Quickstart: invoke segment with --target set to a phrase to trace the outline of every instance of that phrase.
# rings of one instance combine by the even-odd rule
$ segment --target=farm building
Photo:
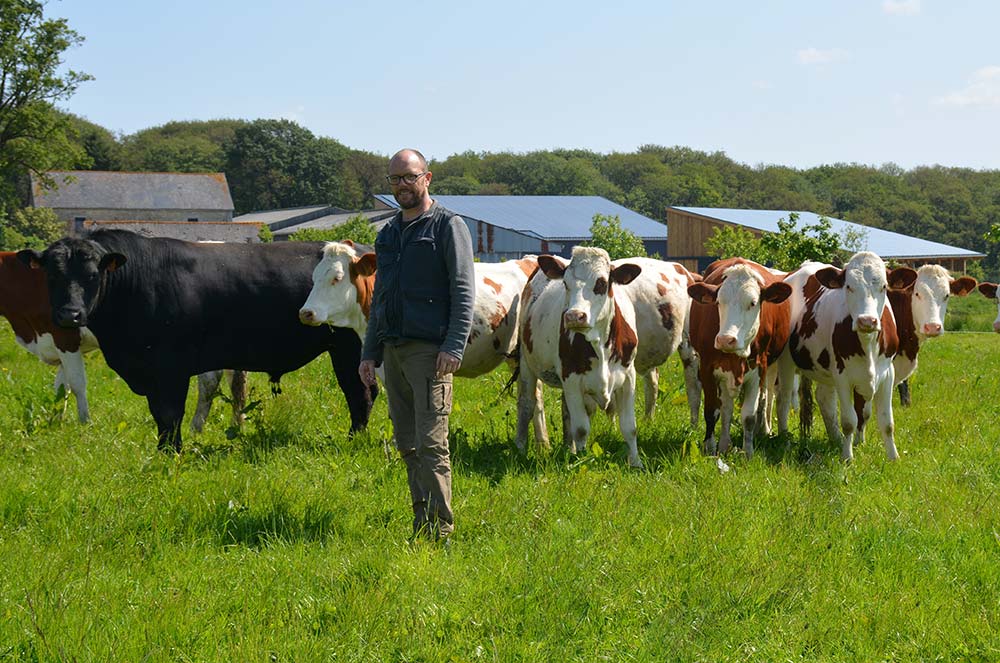
[[[669,239],[666,256],[668,260],[682,263],[689,269],[700,271],[718,256],[709,256],[704,246],[716,229],[728,227],[742,227],[759,237],[763,232],[777,232],[779,219],[787,219],[792,212],[786,211],[688,207],[670,207],[667,211],[667,226]],[[984,259],[984,254],[833,218],[827,217],[834,232],[843,235],[846,231],[861,238],[861,249],[871,251],[886,259],[890,259],[915,267],[929,263],[938,264],[957,272],[965,272],[968,262]],[[815,225],[821,217],[813,212],[798,211],[798,226]]]
[[[384,208],[377,210],[350,211],[331,206],[324,205],[305,207],[253,212],[233,218],[238,222],[255,222],[267,224],[272,232],[275,241],[286,241],[297,231],[307,229],[329,230],[344,223],[351,218],[360,214],[366,217],[378,228],[396,212]]]
[[[663,224],[599,196],[510,196],[434,195],[436,201],[463,217],[469,227],[476,257],[483,261],[498,261],[518,257],[528,253],[549,253],[570,257],[573,246],[590,239],[590,228],[595,214],[619,217],[622,226],[642,239],[647,252],[663,255],[666,251],[666,229]],[[390,194],[379,194],[374,198],[387,209],[397,209],[398,205]]]
[[[46,174],[56,183],[56,188],[49,188],[37,177],[32,178],[29,204],[34,207],[52,209],[67,225],[67,232],[74,233],[85,227],[99,227],[110,226],[124,228],[149,236],[171,237],[193,241],[257,242],[260,223],[233,224],[233,203],[224,173],[161,173],[82,171],[53,171]]]

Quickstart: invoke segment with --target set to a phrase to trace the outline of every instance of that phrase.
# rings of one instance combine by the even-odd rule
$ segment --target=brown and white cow
[[[13,328],[17,342],[47,364],[59,366],[55,380],[55,389],[63,386],[75,396],[79,421],[86,423],[90,417],[86,391],[86,376],[83,354],[98,349],[97,339],[85,328],[67,329],[55,325],[52,319],[48,291],[44,273],[30,268],[21,262],[13,252],[0,252],[0,314],[7,318]]]
[[[512,358],[517,348],[517,320],[522,290],[537,266],[534,256],[527,256],[519,260],[512,260],[501,263],[475,263],[476,291],[472,326],[461,366],[455,375],[459,377],[474,377],[490,372],[506,359]],[[322,258],[313,271],[313,288],[299,312],[300,320],[309,325],[328,324],[332,326],[353,328],[364,339],[370,308],[375,276],[375,253],[359,254],[354,245],[349,243],[329,242],[324,249]]]
[[[888,289],[904,290],[914,283],[918,274],[911,268],[901,267],[888,272],[882,259],[871,251],[854,254],[843,269],[808,261],[784,280],[794,289],[791,299],[792,328],[787,351],[781,358],[781,384],[790,384],[795,370],[816,382],[816,396],[829,437],[841,444],[843,461],[853,460],[853,444],[862,439],[865,410],[873,403],[887,458],[897,460],[892,409],[892,392],[895,381],[894,358],[899,348],[899,338],[892,308],[888,303]],[[779,399],[779,419],[787,416],[788,398],[783,394]],[[836,422],[838,402],[840,413],[840,429]]]
[[[654,413],[658,388],[658,369],[674,352],[678,352],[684,367],[692,424],[696,423],[700,399],[700,387],[698,383],[696,357],[690,347],[687,328],[691,299],[687,292],[688,285],[700,281],[702,276],[690,272],[680,264],[643,257],[612,260],[612,268],[629,263],[637,265],[643,270],[632,282],[618,289],[618,294],[629,297],[635,311],[637,336],[639,341],[635,362],[636,372],[643,378],[645,393],[645,415],[650,418]]]
[[[768,366],[777,360],[788,341],[790,310],[787,300],[792,289],[777,275],[757,263],[741,258],[731,258],[711,264],[703,282],[690,285],[688,291],[693,301],[691,311],[691,343],[700,360],[699,373],[704,392],[704,414],[706,426],[703,448],[707,454],[716,454],[715,426],[721,415],[721,430],[718,451],[725,453],[731,447],[730,426],[736,398],[742,392],[743,451],[748,458],[752,457],[762,376],[766,378]]]
[[[944,320],[950,296],[965,296],[976,289],[977,283],[972,277],[964,276],[954,280],[946,269],[938,265],[924,265],[917,269],[917,278],[911,286],[903,290],[889,289],[888,296],[895,320],[899,339],[899,350],[893,361],[895,383],[900,384],[911,376],[917,368],[917,356],[921,345],[926,339],[938,337],[944,333]]]
[[[998,284],[989,282],[983,282],[978,285],[979,290],[986,298],[998,300],[998,315],[993,324],[993,328],[995,332],[1000,333],[1000,299],[998,299]]]
[[[522,452],[526,446],[529,422],[533,422],[537,446],[547,448],[549,444],[541,398],[541,383],[562,389],[566,412],[565,423],[573,443],[571,451],[578,453],[586,449],[593,413],[598,409],[617,415],[621,432],[628,447],[629,465],[642,467],[637,448],[635,405],[636,356],[638,343],[634,310],[630,298],[615,294],[640,274],[642,268],[630,262],[613,267],[607,252],[598,247],[574,247],[570,262],[548,255],[538,256],[539,273],[526,286],[520,326],[519,402],[516,444]]]

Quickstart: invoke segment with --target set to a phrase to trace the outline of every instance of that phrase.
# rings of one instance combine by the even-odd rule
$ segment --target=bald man
[[[386,393],[397,446],[406,465],[413,510],[413,536],[447,540],[455,527],[451,504],[451,475],[447,428],[452,405],[452,374],[459,368],[471,328],[474,300],[473,252],[470,233],[463,219],[435,202],[428,193],[432,175],[421,152],[405,148],[391,158],[387,180],[401,209],[379,233],[375,243],[377,267],[372,303],[359,373],[366,385],[375,385],[375,366],[384,362]]]

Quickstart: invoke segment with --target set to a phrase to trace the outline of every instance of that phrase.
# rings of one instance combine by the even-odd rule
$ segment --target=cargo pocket
[[[428,409],[437,414],[450,414],[452,409],[452,380],[447,380],[429,379],[427,387]]]

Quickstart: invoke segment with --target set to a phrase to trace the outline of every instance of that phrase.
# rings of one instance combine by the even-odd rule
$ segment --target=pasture
[[[895,407],[900,462],[888,464],[873,426],[848,467],[825,439],[818,417],[811,440],[763,439],[752,462],[732,455],[727,473],[698,452],[703,427],[689,428],[678,359],[672,358],[662,372],[658,411],[651,422],[640,419],[639,447],[646,469],[630,471],[617,427],[603,414],[595,417],[595,452],[577,460],[560,451],[521,458],[513,449],[516,397],[501,393],[508,371],[456,383],[452,431],[456,528],[452,548],[406,543],[411,521],[403,464],[382,450],[389,431],[384,396],[379,398],[368,433],[347,439],[348,413],[325,356],[283,379],[283,394],[273,398],[263,376],[251,376],[253,409],[241,434],[230,431],[227,405],[218,401],[203,435],[194,437],[186,429],[195,401],[190,389],[182,456],[159,454],[147,406],[96,356],[87,357],[93,423],[80,427],[69,402],[52,397],[53,372],[16,345],[7,324],[1,324],[0,357],[0,661],[574,661],[997,660],[1000,656],[1000,334],[950,333],[925,345],[912,383],[913,407]],[[996,305],[976,294],[952,304],[948,315],[964,329],[989,329]],[[557,393],[547,389],[547,413],[553,441],[561,439]]]

